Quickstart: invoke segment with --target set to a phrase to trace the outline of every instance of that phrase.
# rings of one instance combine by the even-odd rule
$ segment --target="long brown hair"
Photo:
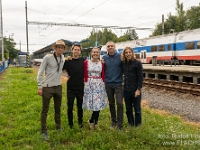
[[[124,48],[121,55],[121,61],[126,62],[124,61],[128,61],[127,60],[125,56],[125,51],[127,50],[131,50],[133,55],[132,56],[131,61],[134,61],[136,58],[134,52],[132,48],[127,46],[127,47]]]
[[[97,47],[93,47],[91,51],[90,50],[90,54],[91,58],[93,58],[91,54],[95,48],[96,49],[99,51],[99,55],[100,53],[100,49]]]

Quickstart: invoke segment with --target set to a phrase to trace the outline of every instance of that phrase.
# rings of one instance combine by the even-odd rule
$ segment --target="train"
[[[157,63],[169,63],[175,60],[180,64],[185,65],[200,65],[200,28],[197,29],[184,31],[183,32],[171,33],[163,35],[155,36],[152,37],[135,40],[127,41],[123,42],[115,43],[116,51],[120,53],[121,53],[126,46],[128,46],[132,48],[137,59],[141,61],[143,63],[151,64],[153,62],[153,58],[156,58]],[[106,45],[103,45],[101,49],[101,56],[102,56],[107,52],[106,49]]]

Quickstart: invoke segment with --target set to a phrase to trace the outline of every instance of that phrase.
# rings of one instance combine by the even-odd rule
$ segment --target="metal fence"
[[[5,62],[0,62],[0,73],[2,73],[7,67],[8,69],[8,61],[3,61]]]
[[[4,61],[4,50],[3,37],[3,23],[2,10],[2,1],[0,0],[0,46],[1,60]]]

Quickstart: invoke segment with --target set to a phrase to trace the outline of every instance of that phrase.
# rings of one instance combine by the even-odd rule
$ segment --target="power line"
[[[93,10],[107,2],[109,0],[107,0],[103,2],[98,5],[90,10],[81,15],[72,21],[73,22],[79,18],[85,15]]]
[[[79,18],[83,16],[96,8],[100,6],[106,2],[109,0],[107,0],[103,2],[92,9],[78,17],[71,22],[73,22]],[[50,33],[49,35],[48,33],[48,36],[52,34],[53,33],[54,33],[62,28],[61,26],[59,29],[55,30],[55,31]]]
[[[127,29],[142,30],[153,30],[153,28],[140,28],[132,26],[125,27],[119,26],[112,26],[96,25],[81,24],[75,23],[63,23],[47,22],[43,22],[31,21],[29,22],[28,23],[28,24],[33,25],[44,25],[59,26],[69,26],[84,27],[88,27],[101,28],[105,28],[120,29]]]
[[[76,6],[64,15],[63,17],[67,15],[77,8],[78,7],[83,3],[87,0],[85,0],[83,1]],[[62,19],[61,17],[60,19]]]
[[[167,9],[172,7],[176,5],[172,5],[163,9],[161,9],[157,11],[149,13],[146,15],[141,16],[135,19],[129,21],[129,22],[133,22],[132,21],[140,19],[150,14],[156,13]],[[183,2],[182,3],[188,2],[186,1],[190,1],[191,0],[186,0]]]
[[[62,18],[70,13],[83,3],[87,0],[85,0],[83,1],[77,5],[75,7],[65,14],[60,18],[56,21],[56,22],[62,19]],[[40,31],[40,33],[45,30],[50,26],[48,25],[47,27],[43,28],[44,29]],[[56,29],[56,31],[57,31],[57,30]]]
[[[77,5],[64,15],[62,15],[64,16],[60,18],[56,21],[62,20],[60,19],[64,20],[62,18],[70,13],[82,4],[87,0],[85,0],[83,1]],[[44,28],[42,28],[44,29],[39,32],[40,33],[45,30],[48,30],[46,29],[50,26],[48,25]],[[59,30],[63,27],[60,28],[53,32],[49,34],[47,35],[49,35],[57,31],[58,30]],[[43,40],[45,37],[42,39]]]
[[[43,46],[46,46],[50,44],[28,44],[29,45],[41,46],[39,45]],[[26,43],[14,43],[17,45],[27,45]]]

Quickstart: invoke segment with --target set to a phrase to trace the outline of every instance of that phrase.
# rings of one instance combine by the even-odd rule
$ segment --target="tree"
[[[109,31],[106,27],[103,31],[102,36],[100,40],[100,42],[103,46],[104,45],[109,41],[117,42],[118,40],[118,38],[116,34],[112,33],[112,31],[110,28]]]
[[[127,30],[125,34],[124,32],[124,35],[119,37],[118,39],[118,43],[119,42],[130,40],[134,40],[138,39],[138,36],[134,29],[129,29],[131,30]]]
[[[167,34],[171,32],[171,30],[175,30],[177,22],[177,16],[170,15],[172,14],[170,13],[169,12],[168,17],[165,22],[165,34]]]
[[[175,8],[177,12],[176,15],[176,16],[171,15],[171,13],[169,13],[165,22],[164,23],[164,32],[165,34],[169,34],[172,29],[174,30],[172,31],[178,32],[186,30],[186,27],[187,19],[185,11],[183,9],[183,3],[180,3],[179,0],[176,0],[176,8]],[[155,36],[163,34],[162,33],[162,23],[158,23],[156,26],[156,27],[151,36]]]
[[[100,31],[99,29],[98,33],[96,30],[96,33],[94,28],[90,33],[90,36],[87,38],[82,40],[82,41],[86,41],[88,42],[83,42],[82,45],[84,48],[93,47],[95,46],[95,42],[98,41],[98,45],[104,45],[109,41],[117,42],[118,40],[117,34],[116,36],[113,32],[112,34],[112,31],[106,28],[104,29],[102,30],[104,31]]]
[[[131,40],[137,40],[139,38],[135,30],[133,28],[130,32],[131,38]]]
[[[192,7],[188,10],[186,12],[186,29],[193,29],[200,28],[200,6],[194,6]]]
[[[12,59],[17,58],[17,53],[20,51],[16,49],[15,48],[16,43],[15,43],[13,38],[9,38],[9,39],[5,37],[3,38],[4,42],[4,49],[5,57],[4,55],[5,59],[9,58]]]
[[[98,45],[105,45],[108,41],[119,42],[136,39],[138,39],[138,36],[134,29],[130,30],[127,30],[125,34],[124,32],[124,35],[119,37],[119,39],[116,34],[113,33],[111,29],[104,28],[101,32],[101,30],[95,32],[95,29],[92,30],[89,37],[85,39],[81,40],[82,41],[81,44],[82,42],[82,47],[86,48],[90,47],[94,47],[95,46],[95,42],[98,41]]]
[[[175,31],[178,32],[186,30],[185,29],[185,24],[186,20],[185,11],[183,9],[184,5],[183,7],[183,3],[180,3],[179,0],[176,0],[176,8],[175,8],[177,12],[176,29],[175,27]]]

